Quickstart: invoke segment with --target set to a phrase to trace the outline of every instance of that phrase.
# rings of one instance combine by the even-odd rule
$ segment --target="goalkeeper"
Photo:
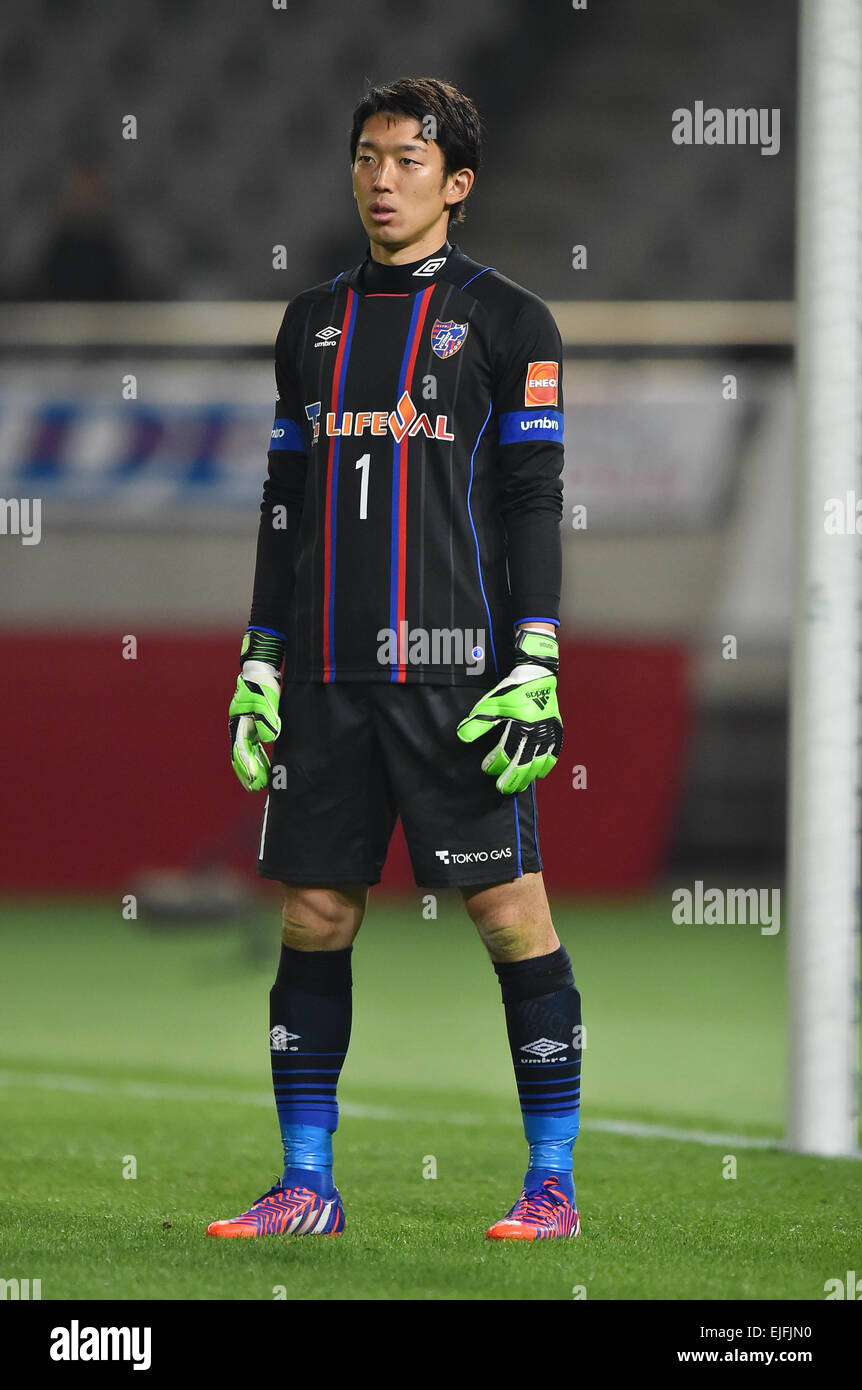
[[[267,791],[256,868],[283,885],[281,957],[270,998],[270,1056],[284,1155],[282,1178],[239,1216],[211,1223],[209,1235],[338,1234],[346,1218],[332,1172],[338,1081],[351,1033],[351,950],[400,814],[417,885],[458,889],[498,974],[529,1155],[520,1197],[486,1234],[499,1239],[566,1237],[579,1234],[571,1152],[578,1132],[581,1012],[570,961],[554,930],[541,872],[534,785],[558,760],[563,738],[557,699],[563,448],[560,337],[545,303],[492,268],[472,260],[449,240],[480,165],[480,121],[472,101],[446,82],[412,78],[369,90],[354,111],[350,142],[352,189],[369,247],[361,263],[290,301],[275,345],[276,408],[262,501],[252,607],[229,719],[233,768],[248,791]]]

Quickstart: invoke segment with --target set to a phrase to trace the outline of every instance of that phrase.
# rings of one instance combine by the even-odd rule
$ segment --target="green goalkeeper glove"
[[[543,632],[520,629],[515,642],[517,657],[513,671],[480,699],[457,727],[457,734],[464,742],[471,743],[505,720],[499,742],[482,761],[482,771],[497,778],[496,787],[500,793],[520,793],[536,779],[545,777],[555,765],[562,747],[563,733],[556,693],[559,650],[556,638]]]
[[[277,738],[281,730],[279,711],[281,680],[279,672],[284,656],[284,640],[276,634],[249,628],[244,637],[241,652],[242,665],[234,696],[229,708],[229,725],[232,765],[241,784],[250,792],[268,787],[270,760],[262,745]]]

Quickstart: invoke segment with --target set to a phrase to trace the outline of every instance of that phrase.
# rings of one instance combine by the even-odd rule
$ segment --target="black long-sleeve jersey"
[[[447,241],[437,254],[408,266],[383,266],[371,258],[290,301],[275,344],[277,403],[262,504],[250,625],[286,636],[286,680],[476,684],[477,674],[498,678],[511,669],[514,628],[524,618],[558,622],[560,596],[563,435],[560,335],[544,302],[496,271],[473,261]]]

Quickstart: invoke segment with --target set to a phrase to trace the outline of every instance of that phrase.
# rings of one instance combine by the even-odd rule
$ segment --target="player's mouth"
[[[372,203],[369,207],[369,211],[376,222],[382,223],[388,221],[391,217],[395,215],[395,209],[388,205],[380,203]]]

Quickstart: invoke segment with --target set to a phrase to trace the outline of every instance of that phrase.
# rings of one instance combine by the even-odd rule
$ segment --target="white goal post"
[[[857,1154],[860,831],[860,537],[856,535],[853,496],[862,499],[860,428],[862,361],[860,325],[860,186],[862,182],[862,0],[801,0],[799,96],[799,175],[797,183],[797,334],[796,579],[790,710],[788,855],[789,929],[788,1147],[797,1151],[837,1156]],[[829,499],[839,499],[845,510],[844,534],[827,532],[824,512]]]

